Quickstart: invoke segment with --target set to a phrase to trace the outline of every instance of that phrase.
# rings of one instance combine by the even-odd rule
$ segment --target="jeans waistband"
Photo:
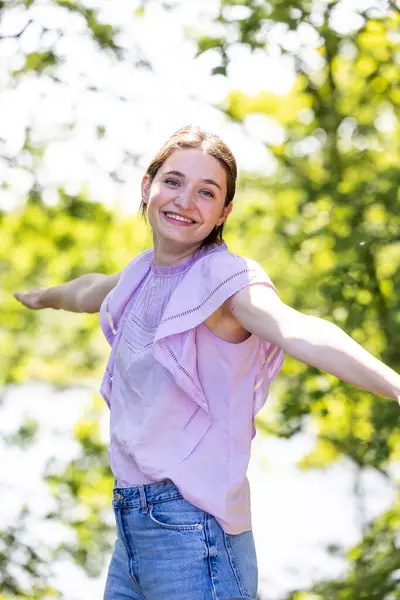
[[[119,506],[140,507],[143,512],[147,512],[148,505],[153,503],[166,501],[183,497],[174,483],[170,480],[164,480],[164,481],[151,484],[147,484],[128,487],[113,487],[113,506]]]

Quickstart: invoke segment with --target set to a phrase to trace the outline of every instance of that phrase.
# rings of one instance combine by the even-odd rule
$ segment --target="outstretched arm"
[[[340,379],[377,395],[389,397],[400,402],[400,375],[373,356],[337,326],[330,322],[320,318],[303,314],[284,304],[272,289],[259,285],[244,288],[230,299],[230,308],[237,321],[247,330],[278,346],[287,354],[300,361],[332,374]]]
[[[61,285],[47,288],[34,289],[27,293],[15,292],[13,296],[25,306],[32,309],[41,309],[46,308],[61,309],[73,312],[82,312],[93,313],[98,312],[105,297],[111,289],[113,289],[118,282],[121,273],[117,273],[109,276],[97,273],[92,273],[77,278]]]

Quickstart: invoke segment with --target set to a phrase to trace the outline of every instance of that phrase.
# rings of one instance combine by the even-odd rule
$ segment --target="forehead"
[[[160,168],[160,173],[172,170],[180,171],[186,176],[192,178],[212,178],[222,185],[226,183],[226,173],[224,168],[218,160],[204,151],[196,148],[197,149],[187,149],[175,150],[166,160]]]

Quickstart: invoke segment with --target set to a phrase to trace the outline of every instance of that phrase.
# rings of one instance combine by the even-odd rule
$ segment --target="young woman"
[[[35,309],[48,307],[78,312],[100,312],[100,323],[112,349],[100,390],[110,409],[110,463],[115,479],[113,502],[118,534],[108,574],[104,599],[109,600],[209,600],[256,599],[257,590],[257,563],[251,525],[249,485],[246,476],[255,417],[267,398],[269,385],[281,367],[284,353],[375,394],[400,399],[400,376],[371,355],[331,322],[295,311],[280,300],[268,276],[256,262],[230,253],[222,239],[223,224],[231,212],[237,173],[235,160],[227,146],[217,137],[194,127],[185,127],[172,136],[151,163],[142,181],[142,210],[152,227],[154,246],[131,261],[122,272],[113,275],[89,274],[60,286],[14,294],[25,306]]]

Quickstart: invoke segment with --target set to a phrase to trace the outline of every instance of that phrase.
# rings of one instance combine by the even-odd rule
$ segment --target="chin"
[[[164,243],[168,243],[179,247],[180,246],[183,248],[188,248],[202,245],[203,239],[198,240],[198,239],[190,235],[179,235],[170,234],[170,235],[158,232],[157,236],[158,240],[162,240]]]

